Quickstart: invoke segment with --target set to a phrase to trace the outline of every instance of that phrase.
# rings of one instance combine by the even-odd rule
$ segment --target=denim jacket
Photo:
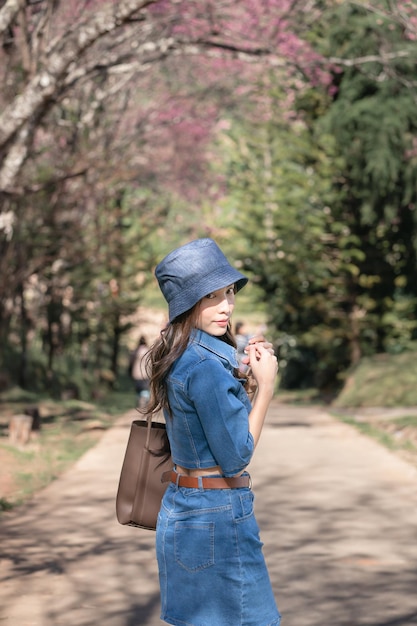
[[[232,476],[243,470],[249,463],[254,450],[254,440],[249,431],[248,415],[251,409],[251,404],[241,381],[233,376],[233,369],[237,367],[236,350],[222,340],[197,329],[192,335],[187,349],[174,363],[167,377],[167,388],[171,415],[166,412],[167,435],[170,441],[173,463],[191,469],[203,469],[219,465],[224,476]]]

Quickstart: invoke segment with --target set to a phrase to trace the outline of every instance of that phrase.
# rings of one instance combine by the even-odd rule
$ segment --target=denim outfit
[[[263,555],[259,532],[253,509],[253,494],[250,488],[223,489],[185,488],[171,483],[164,496],[158,520],[156,542],[161,594],[161,618],[169,624],[181,626],[279,626],[280,620]],[[188,347],[170,370],[167,381],[169,400],[172,416],[166,415],[167,431],[174,463],[190,469],[203,469],[219,465],[224,476],[231,476],[245,469],[253,454],[254,442],[248,426],[248,416],[251,406],[241,382],[233,376],[233,370],[237,365],[235,349],[221,340],[197,329],[193,334]]]

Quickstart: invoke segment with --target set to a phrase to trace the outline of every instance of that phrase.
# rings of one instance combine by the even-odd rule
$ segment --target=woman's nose
[[[227,296],[225,296],[219,304],[219,307],[220,311],[225,312],[230,312],[232,304]]]

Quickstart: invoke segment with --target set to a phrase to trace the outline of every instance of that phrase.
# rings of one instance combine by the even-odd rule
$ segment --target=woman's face
[[[225,288],[220,289],[205,296],[197,306],[196,315],[196,328],[204,331],[214,336],[221,336],[225,334],[234,308],[235,300],[235,292],[233,284]]]

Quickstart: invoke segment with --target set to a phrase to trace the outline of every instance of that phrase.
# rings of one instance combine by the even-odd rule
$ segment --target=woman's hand
[[[244,351],[248,354],[249,352],[249,346],[254,345],[262,345],[266,350],[270,352],[271,355],[274,355],[274,352],[272,343],[268,342],[263,335],[259,335],[253,337],[249,339],[248,344]],[[249,362],[249,355],[242,358],[242,363],[248,366]]]
[[[248,344],[248,349],[249,365],[251,369],[251,372],[257,382],[259,391],[263,390],[271,392],[273,394],[275,380],[278,370],[278,361],[272,349],[264,346],[264,342],[256,342]],[[270,346],[272,344],[265,343]]]
[[[254,439],[255,446],[258,443],[268,408],[274,394],[274,386],[275,380],[278,370],[278,363],[270,342],[258,341],[248,345],[248,349],[249,365],[251,369],[251,373],[255,379],[258,385],[257,393],[252,405],[252,409],[249,414],[249,429]],[[263,346],[265,342],[267,347]]]

